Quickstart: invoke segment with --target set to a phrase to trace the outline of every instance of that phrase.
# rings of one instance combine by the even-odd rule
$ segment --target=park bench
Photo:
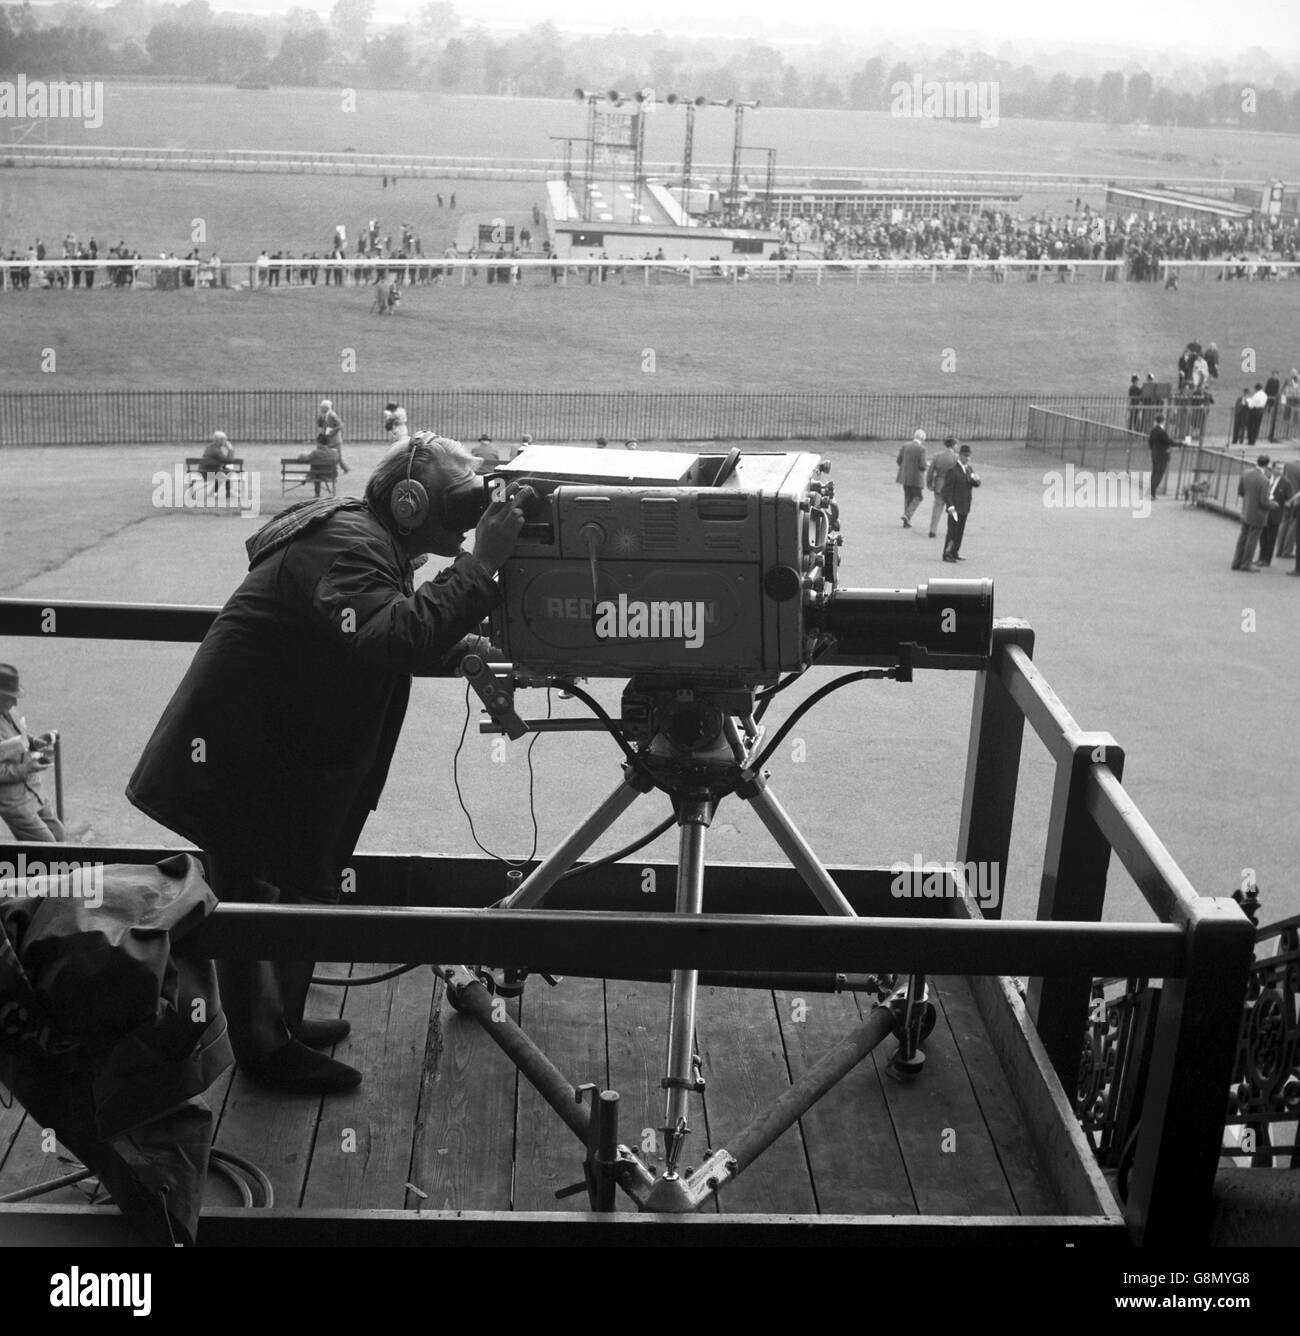
[[[186,457],[185,462],[185,484],[187,488],[194,482],[205,489],[210,480],[225,479],[227,488],[238,485],[245,471],[243,458],[234,458],[223,463],[198,457]]]
[[[293,458],[281,458],[281,471],[282,496],[294,488],[319,481],[328,489],[329,495],[334,496],[338,472],[337,464],[328,467]]]

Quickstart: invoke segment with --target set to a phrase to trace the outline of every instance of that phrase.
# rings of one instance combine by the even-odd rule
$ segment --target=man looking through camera
[[[482,509],[474,456],[459,443],[420,432],[406,454],[385,457],[369,480],[364,498],[320,499],[288,509],[248,540],[250,571],[214,622],[152,734],[126,792],[135,806],[209,853],[212,885],[220,899],[262,903],[331,902],[370,811],[378,804],[407,707],[413,675],[445,675],[479,639],[469,634],[501,597],[493,577],[514,548],[524,517],[507,496]],[[303,1021],[312,961],[220,962],[221,991],[236,1058],[250,1076],[281,1088],[326,1092],[349,1089],[361,1080],[359,1072],[316,1051],[346,1036],[346,1021]],[[413,562],[427,553],[455,558],[452,564],[416,589]],[[474,553],[461,551],[466,529],[476,521]],[[408,506],[412,482],[423,490],[423,508]]]

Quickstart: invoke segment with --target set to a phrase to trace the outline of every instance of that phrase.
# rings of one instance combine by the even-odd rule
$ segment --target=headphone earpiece
[[[408,456],[407,477],[395,486],[390,497],[390,509],[394,519],[404,531],[412,531],[419,528],[429,516],[430,503],[427,491],[423,485],[411,476],[416,448],[422,443],[421,433],[411,439],[411,447]]]

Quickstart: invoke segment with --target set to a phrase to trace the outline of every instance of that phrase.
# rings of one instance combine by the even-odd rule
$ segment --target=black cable
[[[769,689],[755,693],[755,698],[758,703],[758,707],[755,713],[755,722],[761,721],[772,699],[802,677],[808,669],[816,665],[818,659],[824,654],[831,644],[830,638],[823,636],[816,644],[805,667],[793,672]]]
[[[458,764],[465,741],[471,714],[470,697],[470,687],[467,682],[465,694],[465,715],[459,740],[453,758],[453,780],[459,805],[467,820],[473,841],[482,852],[511,868],[519,869],[535,858],[539,840],[539,831],[535,806],[535,773],[531,751],[542,734],[534,733],[526,750],[529,778],[529,807],[533,830],[532,847],[528,856],[520,860],[511,860],[487,848],[478,838],[471,813],[466,805],[459,783]],[[551,718],[552,712],[551,690],[547,688],[547,719]]]
[[[667,818],[633,843],[584,865],[572,867],[556,880],[567,879],[619,861],[643,848],[668,830],[676,821],[676,813],[671,813]]]
[[[563,690],[585,703],[604,725],[606,729],[619,745],[633,768],[639,772],[644,768],[641,758],[634,752],[618,726],[600,704],[586,692],[571,682],[564,682]]]
[[[234,1152],[227,1149],[214,1147],[210,1151],[210,1160],[215,1160],[238,1169],[250,1178],[261,1189],[263,1201],[259,1204],[261,1209],[269,1209],[275,1206],[275,1196],[273,1184],[263,1170],[253,1162]]]
[[[344,976],[312,976],[311,983],[326,986],[350,987],[371,985],[381,983],[420,967],[417,963],[402,965],[376,975],[354,977]]]
[[[851,683],[864,680],[884,678],[893,675],[887,670],[876,669],[861,671],[844,675],[827,684],[802,701],[777,732],[759,756],[750,762],[749,769],[759,771],[796,723],[814,705],[831,693]]]

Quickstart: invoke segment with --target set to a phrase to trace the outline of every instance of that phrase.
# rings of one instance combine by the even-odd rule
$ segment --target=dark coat
[[[898,470],[895,481],[905,487],[922,488],[927,468],[927,458],[924,444],[914,440],[901,447],[897,457]]]
[[[1160,461],[1167,464],[1170,456],[1171,447],[1175,444],[1162,424],[1156,424],[1151,431],[1149,437],[1149,446],[1153,461]]]
[[[149,740],[125,791],[132,804],[205,850],[227,853],[282,888],[328,898],[383,788],[409,699],[411,676],[445,674],[447,657],[500,599],[499,588],[482,566],[467,553],[414,592],[412,568],[395,537],[364,505],[348,505],[255,564],[214,622]]]
[[[965,465],[959,460],[956,466],[950,468],[944,476],[941,496],[945,507],[953,507],[960,516],[970,512],[973,487],[978,486],[979,482],[975,480],[969,465]]]
[[[1278,508],[1276,502],[1270,502],[1268,497],[1270,478],[1257,466],[1252,466],[1244,470],[1237,489],[1238,496],[1243,498],[1242,523],[1250,527],[1264,527],[1268,522],[1270,511]]]

